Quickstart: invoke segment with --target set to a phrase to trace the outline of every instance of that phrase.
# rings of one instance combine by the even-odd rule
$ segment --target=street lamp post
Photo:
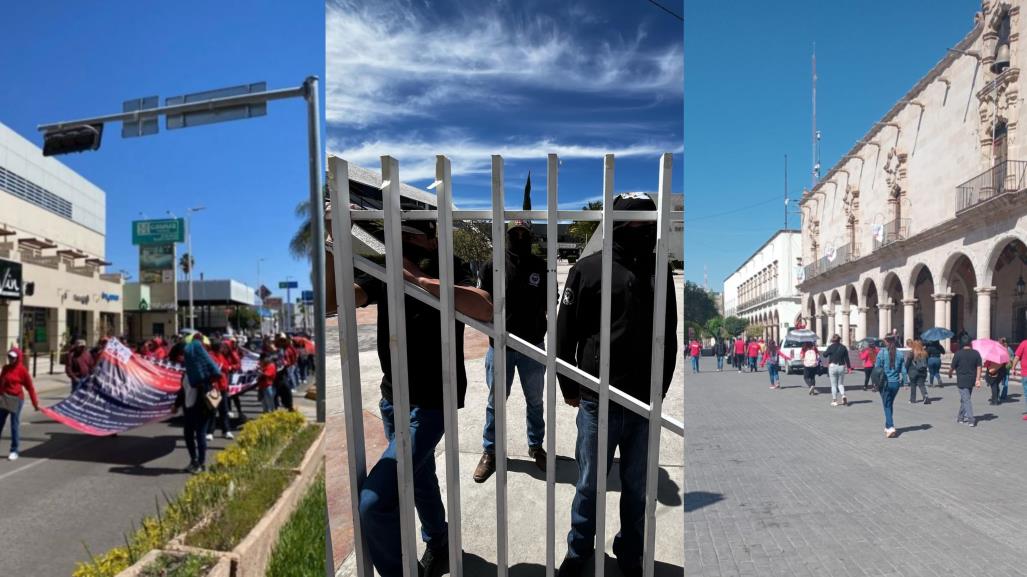
[[[320,348],[325,346],[325,239],[322,155],[320,127],[319,80],[317,76],[308,76],[300,86],[266,92],[260,84],[222,90],[220,96],[197,98],[186,102],[184,97],[178,97],[173,104],[167,101],[165,106],[147,107],[146,98],[130,102],[129,111],[82,119],[39,125],[38,129],[44,133],[44,156],[99,149],[104,123],[123,122],[123,136],[142,136],[157,133],[157,119],[163,115],[167,120],[175,118],[174,129],[265,114],[267,102],[301,97],[307,105],[306,115],[308,155],[309,193],[312,229],[311,258],[313,268],[314,314],[315,341]],[[316,357],[317,385],[317,421],[324,423],[326,414],[325,399],[325,359],[323,353]],[[211,116],[216,111],[226,112],[223,117]]]
[[[195,260],[191,243],[191,216],[193,213],[205,210],[205,206],[200,205],[196,207],[188,208],[186,212],[186,225],[187,257],[187,271],[189,307],[188,311],[189,327],[190,330],[195,330],[194,299],[193,284],[193,264]],[[170,210],[165,213],[173,218],[178,218]]]

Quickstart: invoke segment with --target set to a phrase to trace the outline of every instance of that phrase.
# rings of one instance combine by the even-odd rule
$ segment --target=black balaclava
[[[526,256],[531,254],[532,245],[532,241],[530,233],[522,235],[520,238],[515,238],[508,233],[508,242],[507,246],[509,251],[513,254],[522,257]]]
[[[629,227],[625,222],[618,222],[614,224],[613,242],[637,258],[648,256],[654,252],[656,244],[656,222],[647,222],[641,226]],[[648,195],[637,193],[630,193],[617,196],[614,200],[613,209],[621,211],[629,211],[633,210],[644,211],[656,210],[656,205]]]

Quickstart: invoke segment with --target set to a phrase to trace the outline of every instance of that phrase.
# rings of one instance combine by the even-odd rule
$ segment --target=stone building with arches
[[[751,326],[761,327],[764,337],[780,341],[790,328],[796,326],[801,308],[799,294],[796,289],[796,269],[794,265],[801,252],[800,230],[783,229],[778,231],[759,248],[734,272],[724,281],[724,316],[736,316],[747,320]]]
[[[1027,339],[1027,299],[1024,277],[1027,267],[1027,136],[1019,133],[1023,116],[1020,70],[1027,66],[1027,46],[1020,42],[1026,25],[1018,3],[984,1],[970,32],[935,65],[802,199],[802,271],[799,285],[803,318],[824,339],[837,332],[847,344],[865,337],[881,337],[896,328],[904,340],[935,325],[980,338]]]

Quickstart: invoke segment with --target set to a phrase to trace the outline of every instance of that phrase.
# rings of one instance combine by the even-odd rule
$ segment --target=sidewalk
[[[468,575],[486,574],[495,570],[496,511],[495,478],[479,485],[470,478],[481,454],[481,439],[487,395],[484,366],[487,337],[468,328],[465,335],[465,364],[469,380],[465,408],[459,412],[460,480],[463,548]],[[536,571],[545,564],[545,476],[527,456],[524,397],[515,378],[508,406],[508,473],[509,565]],[[326,349],[328,373],[327,491],[335,567],[344,575],[353,549],[342,401],[337,326],[331,321]],[[684,565],[683,546],[683,439],[665,431],[661,439],[660,482],[657,511],[657,574],[680,574]],[[368,467],[373,466],[385,445],[378,408],[381,373],[375,347],[374,306],[358,310],[358,336],[361,368],[363,416]],[[560,402],[558,393],[557,418],[556,554],[558,563],[564,556],[577,468],[573,460],[576,410]],[[607,551],[609,556],[613,537],[619,529],[619,484],[615,463],[608,482],[607,509]],[[683,415],[683,365],[679,357],[673,383],[664,405],[664,411],[679,418]],[[450,481],[445,478],[445,445],[443,440],[436,451],[437,468],[443,493]],[[674,276],[680,293],[682,277]],[[620,571],[613,567],[608,574],[617,576]],[[561,281],[569,267],[561,267]],[[683,327],[679,326],[678,340],[680,344]],[[678,299],[679,313],[684,304]]]

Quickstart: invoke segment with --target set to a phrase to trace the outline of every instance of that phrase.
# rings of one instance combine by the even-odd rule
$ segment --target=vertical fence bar
[[[343,393],[343,405],[347,444],[347,456],[354,544],[358,577],[371,577],[373,573],[359,514],[359,496],[366,477],[366,456],[364,450],[364,431],[363,426],[359,353],[357,334],[352,244],[348,163],[341,159],[333,157],[329,159],[329,170],[331,175],[332,229],[336,297],[338,305],[339,339]]]
[[[666,339],[666,320],[668,265],[669,220],[672,170],[672,154],[666,153],[661,156],[659,179],[656,261],[655,268],[653,342],[651,362],[650,405],[646,483],[645,527],[643,553],[643,569],[645,577],[653,577],[655,561],[655,519],[662,415],[662,386],[664,374],[664,355]]]
[[[401,551],[404,577],[417,577],[417,564],[415,535],[412,448],[410,429],[409,378],[407,362],[407,341],[405,315],[404,266],[402,250],[401,189],[397,159],[384,155],[381,159],[382,167],[382,195],[384,215],[387,285],[387,295],[389,318],[392,389],[393,397],[398,490],[401,533]]]
[[[506,344],[507,338],[505,324],[506,307],[505,222],[504,189],[504,168],[502,155],[492,155],[492,197],[493,217],[492,230],[493,252],[493,301],[494,333],[493,389],[495,424],[496,495],[497,513],[497,577],[506,577],[508,569],[507,453],[506,408]]]
[[[556,416],[557,390],[556,347],[558,283],[557,275],[558,243],[558,158],[556,154],[547,154],[547,207],[548,211],[546,224],[547,246],[547,285],[546,384],[546,425],[547,455],[546,482],[546,577],[553,577],[555,573],[555,514],[556,456]]]
[[[438,212],[437,221],[439,259],[441,346],[444,375],[443,395],[446,462],[450,573],[453,577],[462,577],[461,514],[460,498],[459,451],[457,411],[459,402],[456,349],[453,240],[451,164],[448,158],[439,154],[436,158],[437,201]]]
[[[596,547],[594,576],[604,577],[605,565],[606,492],[608,468],[607,464],[609,416],[608,414],[611,360],[610,356],[612,289],[612,248],[613,226],[612,214],[614,197],[614,154],[605,154],[604,158],[602,238],[601,305],[600,344],[600,377],[598,401],[598,418],[596,504]]]

